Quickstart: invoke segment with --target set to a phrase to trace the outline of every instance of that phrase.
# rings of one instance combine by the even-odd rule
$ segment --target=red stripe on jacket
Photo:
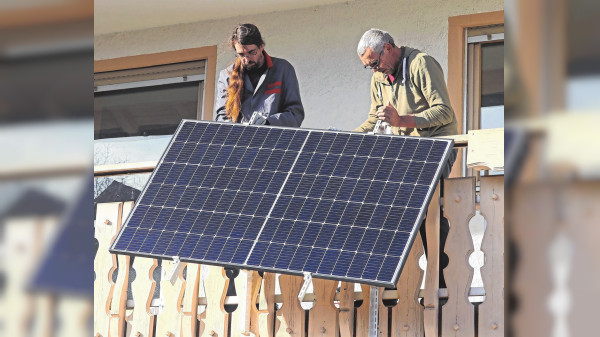
[[[281,86],[282,84],[282,82],[280,81],[279,81],[272,83],[268,84],[268,88],[271,88],[277,86]]]
[[[279,94],[281,93],[281,89],[279,88],[274,88],[276,89],[267,90],[265,93],[266,95],[273,94]]]

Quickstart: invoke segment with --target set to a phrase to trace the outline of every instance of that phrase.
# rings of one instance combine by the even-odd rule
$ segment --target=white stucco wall
[[[235,24],[250,22],[258,26],[266,43],[266,49],[271,55],[287,59],[294,65],[299,80],[306,116],[302,126],[309,128],[325,128],[332,125],[349,131],[361,123],[366,117],[370,103],[369,93],[370,71],[364,70],[356,52],[357,43],[364,31],[373,27],[389,31],[399,45],[406,45],[423,50],[436,58],[442,66],[447,77],[447,44],[448,16],[503,10],[504,0],[355,0],[347,3],[256,15],[162,27],[144,30],[95,36],[94,43],[95,60],[105,59],[214,45],[218,45],[217,73],[234,60],[234,53],[224,44]]]

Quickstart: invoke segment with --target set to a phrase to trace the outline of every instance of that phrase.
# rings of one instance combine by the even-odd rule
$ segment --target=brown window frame
[[[206,65],[204,91],[204,99],[201,119],[206,120],[212,120],[213,116],[215,89],[217,46],[208,46],[204,47],[194,48],[180,50],[140,55],[94,61],[94,74],[112,71],[124,70],[170,64],[184,62],[206,60]]]
[[[448,20],[449,25],[448,34],[448,89],[451,103],[456,114],[458,125],[458,134],[464,134],[463,125],[464,98],[466,87],[466,77],[467,36],[467,29],[471,28],[495,25],[504,24],[504,11],[495,11],[491,12],[471,14],[449,17]],[[449,177],[461,177],[463,173],[462,165],[455,164]],[[455,163],[462,163],[463,153],[460,150]]]

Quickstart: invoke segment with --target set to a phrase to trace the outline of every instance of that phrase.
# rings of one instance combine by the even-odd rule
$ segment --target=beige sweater
[[[403,85],[403,62],[401,58],[396,74],[394,83],[390,83],[387,75],[377,72],[373,74],[371,82],[371,107],[366,121],[353,131],[362,132],[372,131],[377,121],[377,110],[379,106],[384,105],[389,101],[396,109],[399,115],[414,115],[416,122],[417,128],[392,127],[394,134],[431,137],[457,134],[457,120],[451,105],[442,69],[438,62],[432,57],[415,49],[405,47],[403,56],[408,55],[406,66],[406,81]]]

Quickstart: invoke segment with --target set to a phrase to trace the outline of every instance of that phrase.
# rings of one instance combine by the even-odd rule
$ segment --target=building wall
[[[94,43],[95,60],[99,60],[212,45],[218,45],[217,72],[234,61],[234,53],[224,44],[235,24],[250,22],[258,26],[266,43],[265,48],[270,55],[287,59],[294,65],[298,77],[306,116],[302,127],[310,128],[325,128],[331,126],[346,130],[353,129],[365,119],[370,105],[369,86],[371,71],[364,70],[356,52],[357,42],[367,29],[374,27],[389,31],[398,45],[406,45],[420,49],[435,57],[447,74],[447,44],[448,16],[503,10],[504,0],[422,0],[418,1],[402,0],[355,0],[347,3],[232,18],[220,20],[181,24],[165,27],[95,36]]]

